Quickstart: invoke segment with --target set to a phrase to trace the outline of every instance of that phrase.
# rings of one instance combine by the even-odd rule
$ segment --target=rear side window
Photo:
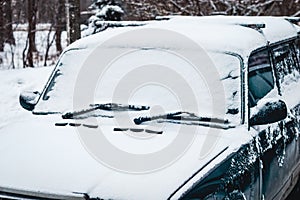
[[[249,98],[249,105],[250,107],[254,107],[260,99],[261,99],[269,93],[274,87],[274,79],[271,66],[270,58],[269,54],[267,50],[265,50],[255,53],[254,53],[250,56],[248,65],[249,67],[248,76]]]
[[[278,78],[280,83],[284,82],[286,76],[293,73],[295,70],[300,71],[299,69],[299,65],[296,53],[296,51],[294,51],[294,46],[291,44],[283,44],[285,45],[281,45],[278,47],[273,49],[273,53],[274,63],[277,75]],[[298,53],[299,55],[299,51],[298,49]]]
[[[299,66],[300,64],[300,39],[297,39],[295,43],[296,54],[298,63]]]

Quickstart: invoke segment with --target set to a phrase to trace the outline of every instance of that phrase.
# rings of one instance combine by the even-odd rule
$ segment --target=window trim
[[[246,92],[248,96],[247,107],[248,105],[248,122],[250,118],[250,110],[251,108],[249,102],[249,91],[250,93],[249,84],[249,74],[254,71],[250,71],[249,62],[250,57],[254,54],[256,54],[260,52],[267,51],[270,63],[271,71],[272,69],[272,74],[274,81],[274,86],[273,90],[277,85],[276,81],[277,82],[275,70],[272,60],[272,53],[269,47],[270,46],[266,46],[255,50],[251,52],[248,58],[247,69],[247,83],[248,87]]]

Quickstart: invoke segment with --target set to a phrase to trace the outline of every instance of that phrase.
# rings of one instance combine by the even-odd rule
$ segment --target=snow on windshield
[[[79,73],[80,68],[83,64],[85,59],[88,55],[89,51],[82,49],[71,49],[63,54],[59,60],[48,82],[48,85],[46,85],[46,89],[42,95],[35,109],[36,112],[46,112],[50,111],[57,112],[62,112],[68,110],[72,107],[72,103],[73,96],[72,96],[74,88],[74,84],[76,81],[77,74]]]
[[[93,100],[84,102],[81,108],[88,108],[89,104],[98,103],[107,103],[111,102],[118,103],[149,106],[152,108],[151,113],[160,114],[167,112],[182,111],[188,111],[203,116],[219,117],[228,119],[232,122],[239,123],[241,118],[240,66],[240,62],[238,58],[233,56],[219,53],[210,53],[211,63],[200,66],[194,66],[185,59],[166,50],[160,49],[142,49],[129,51],[126,55],[121,56],[111,62],[109,66],[102,66],[101,60],[92,63],[88,61],[89,59],[98,60],[90,56],[91,50],[72,50],[64,53],[57,66],[54,74],[50,79],[48,86],[36,107],[35,112],[64,112],[78,109],[78,107],[74,108],[74,93],[81,88],[83,93],[79,95],[85,96],[85,91],[93,93]],[[211,68],[216,68],[215,77],[207,77],[206,71]],[[221,84],[223,91],[213,90]],[[222,109],[222,102],[225,104]]]

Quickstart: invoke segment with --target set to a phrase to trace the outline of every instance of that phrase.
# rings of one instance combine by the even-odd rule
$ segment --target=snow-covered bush
[[[98,23],[96,22],[103,21],[119,21],[121,20],[124,13],[124,11],[121,7],[119,3],[114,0],[93,0],[93,2],[91,6],[90,5],[90,9],[92,9],[95,14],[89,18],[88,24],[88,28],[84,31],[83,36],[91,35],[92,34],[105,30],[107,27],[102,23]]]

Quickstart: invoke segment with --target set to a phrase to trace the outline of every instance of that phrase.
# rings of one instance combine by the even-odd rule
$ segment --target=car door
[[[261,190],[262,198],[267,199],[282,199],[288,190],[291,183],[291,178],[294,174],[294,170],[297,165],[299,158],[299,146],[296,139],[297,135],[297,124],[296,119],[293,114],[289,113],[288,118],[274,122],[253,126],[249,128],[257,132],[256,139],[260,148],[261,172],[262,176],[261,178],[262,185]],[[279,101],[279,99],[284,102],[290,98],[284,91],[283,84],[287,84],[290,80],[294,72],[293,69],[298,67],[295,58],[295,51],[289,43],[285,45],[279,45],[272,48],[257,52],[252,54],[249,59],[249,71],[248,75],[249,95],[249,100],[250,114],[261,108],[261,106],[256,106],[262,102],[266,102]],[[294,107],[288,100],[287,107],[293,111]]]
[[[257,108],[258,103],[262,100],[269,98],[278,98],[278,91],[276,88],[276,81],[274,72],[272,69],[271,55],[269,50],[267,48],[254,52],[250,56],[248,62],[248,100],[248,104],[250,112],[250,118]],[[270,126],[262,124],[264,125],[256,125],[250,127],[250,131],[256,133],[254,136],[254,140],[257,141],[258,148],[257,149],[261,166],[259,170],[260,170],[260,197],[258,198],[262,199],[268,189],[268,185],[266,185],[266,176],[268,180],[271,177],[266,175],[269,170],[269,169],[263,166],[272,161],[268,161],[267,160],[270,156],[273,160],[275,156],[274,155],[270,155],[267,151],[269,141],[268,140],[270,133]],[[273,188],[277,188],[280,186],[276,186]]]
[[[299,170],[299,140],[297,140],[299,132],[300,101],[300,95],[298,95],[300,88],[300,73],[299,59],[297,57],[297,48],[299,51],[299,46],[293,41],[288,42],[272,47],[272,54],[273,66],[275,70],[277,85],[280,95],[286,104],[290,112],[288,117],[284,122],[279,123],[279,127],[276,131],[280,133],[282,136],[277,142],[277,148],[275,153],[276,157],[268,166],[266,161],[266,167],[270,168],[268,175],[272,177],[276,175],[277,179],[269,178],[268,188],[265,192],[276,199],[280,199],[285,198],[298,178]],[[274,181],[279,181],[282,185],[278,192],[272,191],[272,186],[274,185]]]

